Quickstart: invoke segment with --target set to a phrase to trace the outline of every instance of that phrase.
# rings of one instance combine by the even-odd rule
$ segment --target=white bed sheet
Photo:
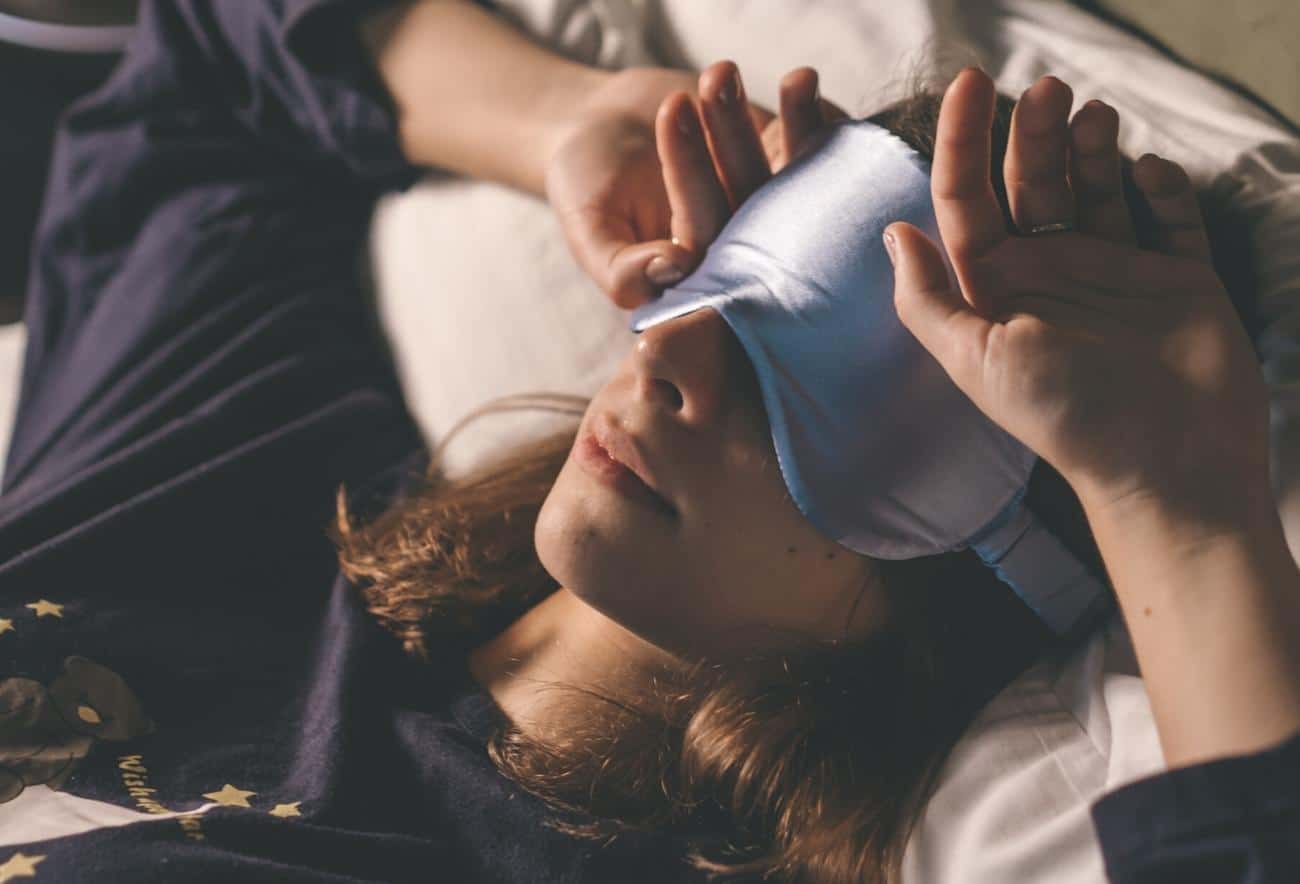
[[[723,56],[738,61],[751,98],[775,108],[779,76],[800,63],[818,66],[825,95],[860,116],[906,94],[913,69],[953,72],[963,63],[979,62],[1013,97],[1044,73],[1057,74],[1074,87],[1076,107],[1094,96],[1113,104],[1121,114],[1121,146],[1131,157],[1152,150],[1182,162],[1199,184],[1226,195],[1249,220],[1258,282],[1257,308],[1266,327],[1258,343],[1272,392],[1275,485],[1293,550],[1300,550],[1300,451],[1290,438],[1300,431],[1300,259],[1290,247],[1300,232],[1300,144],[1251,103],[1157,54],[1141,41],[1059,0],[836,2],[713,0],[503,0],[505,11],[536,36],[574,57],[610,68],[657,62],[697,69]],[[440,439],[462,415],[495,396],[544,390],[590,395],[602,385],[632,341],[623,319],[573,264],[552,214],[542,202],[494,185],[442,178],[386,200],[376,214],[372,242],[381,313],[414,414],[430,442]],[[1068,659],[1045,661],[1024,674],[988,705],[957,747],[906,855],[904,881],[950,884],[1044,881],[1085,884],[1106,880],[1088,809],[1099,794],[1164,767],[1149,706],[1123,625],[1118,619]],[[561,417],[515,413],[488,418],[468,427],[446,453],[454,473],[565,422]]]
[[[25,326],[20,322],[0,326],[0,469],[2,469],[9,445],[13,419],[17,404],[22,362],[26,339]]]

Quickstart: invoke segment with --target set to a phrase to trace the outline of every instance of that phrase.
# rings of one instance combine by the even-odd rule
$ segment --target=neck
[[[471,651],[468,664],[474,679],[488,691],[514,725],[533,736],[542,736],[564,725],[564,720],[574,712],[565,702],[570,693],[547,690],[547,684],[563,684],[616,697],[628,695],[657,674],[680,665],[675,658],[607,618],[563,587],[538,603],[495,638]]]
[[[0,0],[0,12],[38,22],[82,26],[104,26],[129,25],[135,21],[138,0]]]

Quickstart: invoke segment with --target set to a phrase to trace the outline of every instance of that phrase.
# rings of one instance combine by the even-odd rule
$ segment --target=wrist
[[[1103,556],[1107,554],[1102,544],[1112,546],[1112,552],[1121,552],[1130,547],[1141,549],[1159,549],[1170,555],[1195,555],[1207,545],[1281,534],[1281,523],[1266,473],[1250,477],[1224,472],[1217,475],[1204,475],[1200,480],[1162,488],[1150,487],[1123,494],[1098,493],[1076,486],[1080,502]]]
[[[613,138],[616,132],[639,132],[653,136],[656,115],[664,97],[675,91],[695,92],[696,76],[688,71],[665,68],[642,67],[608,71],[588,69],[593,74],[561,100],[561,107],[550,116],[554,124],[549,129],[541,156],[547,166],[566,141],[585,132],[597,129],[610,133],[608,137]]]
[[[1122,606],[1146,608],[1151,604],[1196,604],[1187,600],[1206,593],[1232,590],[1220,583],[1202,580],[1208,563],[1222,562],[1229,558],[1277,561],[1284,554],[1286,563],[1292,562],[1276,505],[1266,478],[1212,481],[1208,476],[1202,483],[1103,497],[1082,492],[1080,499],[1088,524]]]
[[[1300,725],[1300,574],[1291,554],[1266,482],[1240,486],[1234,499],[1197,494],[1129,496],[1089,512],[1089,520],[1128,625],[1152,705],[1167,764],[1177,766],[1261,750],[1293,733]]]
[[[545,179],[556,155],[574,135],[596,122],[603,122],[608,119],[610,112],[598,104],[600,97],[608,93],[621,72],[616,72],[576,65],[553,81],[543,95],[536,96],[536,112],[534,119],[532,146],[528,152],[529,178],[536,183],[526,188],[537,195],[545,195]]]
[[[1275,505],[1243,491],[1241,500],[1231,505],[1189,506],[1186,499],[1136,498],[1109,505],[1103,512],[1084,504],[1084,512],[1120,603],[1128,614],[1203,607],[1209,597],[1241,590],[1231,576],[1249,568],[1265,568],[1277,575],[1294,566]]]

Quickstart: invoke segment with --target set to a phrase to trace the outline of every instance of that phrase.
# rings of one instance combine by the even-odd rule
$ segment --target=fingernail
[[[670,285],[679,281],[683,278],[683,271],[662,256],[656,256],[648,264],[645,271],[646,277],[653,283],[660,286]]]
[[[883,233],[882,237],[885,249],[891,262],[891,266],[896,263],[896,258],[895,254],[896,246],[896,239],[894,235],[890,230],[886,229]]]

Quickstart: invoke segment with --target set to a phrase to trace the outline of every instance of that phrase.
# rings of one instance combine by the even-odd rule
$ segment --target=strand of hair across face
[[[513,394],[496,398],[470,411],[459,419],[435,447],[430,458],[430,468],[437,464],[447,446],[460,431],[472,421],[489,413],[513,411],[538,411],[563,414],[580,417],[584,414],[590,399],[572,394],[540,392],[536,393]]]

